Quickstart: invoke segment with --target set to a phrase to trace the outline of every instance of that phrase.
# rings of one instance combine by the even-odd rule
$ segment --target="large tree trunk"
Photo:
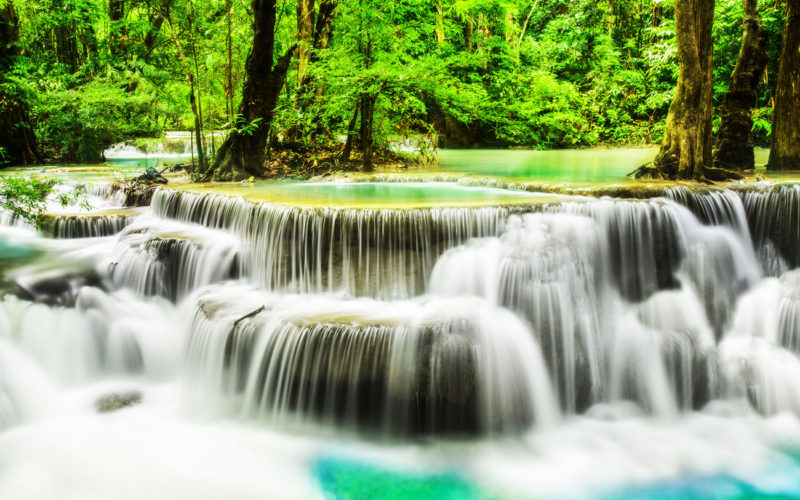
[[[773,170],[800,169],[800,0],[786,0],[786,12],[780,61],[780,65],[774,105],[770,158],[768,168]]]
[[[267,141],[275,106],[280,92],[285,82],[290,62],[296,50],[296,46],[291,47],[273,67],[276,14],[276,0],[252,0],[252,11],[254,19],[254,32],[253,45],[245,66],[246,74],[241,103],[238,112],[243,122],[238,129],[233,130],[220,149],[212,168],[204,174],[204,178],[236,178],[262,175]]]
[[[37,153],[35,136],[29,118],[27,105],[16,96],[0,91],[0,147],[5,149],[5,155],[0,160],[14,164],[32,164],[39,163],[40,159]],[[3,75],[9,74],[10,70],[19,54],[18,44],[19,40],[18,19],[13,3],[9,2],[0,12],[0,83],[3,83]]]
[[[714,153],[714,167],[735,170],[753,169],[755,161],[751,133],[753,123],[751,110],[755,106],[757,98],[757,86],[764,72],[768,59],[766,49],[767,35],[757,11],[757,0],[744,0],[743,38],[736,66],[731,76],[730,85],[719,111],[721,116],[721,124],[718,137],[717,149]]]
[[[357,100],[354,113],[348,125],[346,141],[341,157],[341,161],[345,162],[349,162],[353,146],[356,141],[356,125],[360,110],[360,99]]]
[[[234,98],[232,50],[232,0],[226,0],[226,23],[227,27],[226,40],[226,53],[227,57],[226,70],[226,110],[228,117],[228,122],[233,125],[235,112],[234,105]]]
[[[715,0],[676,0],[675,7],[676,32],[680,64],[680,71],[675,95],[668,114],[664,140],[654,164],[661,175],[668,178],[703,179],[707,168],[712,164],[712,69],[713,55],[711,34]]]
[[[360,100],[361,124],[360,131],[362,154],[362,170],[365,172],[373,172],[373,161],[374,139],[373,135],[374,123],[374,108],[376,100],[376,96],[368,95],[363,95]]]

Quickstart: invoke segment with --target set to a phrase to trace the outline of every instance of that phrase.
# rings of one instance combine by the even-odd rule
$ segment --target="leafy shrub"
[[[32,108],[38,136],[44,147],[53,150],[53,156],[65,161],[90,162],[100,161],[104,150],[115,143],[133,138],[158,135],[161,131],[157,121],[154,117],[153,103],[146,94],[128,92],[120,86],[103,81],[95,81],[69,90],[56,90],[44,93]]]

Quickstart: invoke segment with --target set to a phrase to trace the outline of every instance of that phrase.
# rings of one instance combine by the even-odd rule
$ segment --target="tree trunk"
[[[150,23],[150,27],[145,36],[143,47],[144,51],[143,57],[146,63],[148,62],[155,48],[159,33],[165,19],[169,17],[169,11],[173,0],[162,0],[155,11],[151,14]]]
[[[15,164],[34,164],[40,161],[36,146],[36,138],[30,122],[27,105],[16,96],[7,94],[0,89],[0,147],[5,149],[4,157],[0,157],[0,161]],[[20,55],[18,44],[19,40],[18,17],[11,1],[0,12],[0,83],[4,83],[3,75],[9,74],[16,57]]]
[[[654,165],[660,175],[669,178],[693,179],[698,180],[703,179],[712,162],[712,69],[713,55],[711,34],[715,0],[676,0],[675,7],[676,33],[680,63],[680,71],[674,98],[669,110],[664,139]]]
[[[771,150],[768,168],[774,170],[800,169],[800,0],[787,0],[779,71],[774,104],[771,145]]]
[[[298,87],[302,87],[309,64],[311,60],[315,21],[315,11],[314,0],[298,0],[297,5],[297,43],[298,47],[297,52],[297,79]]]
[[[204,174],[204,178],[238,178],[250,176],[260,176],[263,172],[265,150],[275,106],[285,81],[290,63],[297,46],[290,47],[273,67],[276,15],[276,0],[252,0],[252,9],[254,20],[254,32],[253,45],[245,66],[246,74],[241,103],[238,112],[243,121],[239,129],[234,129],[221,147],[212,168]]]
[[[374,141],[373,137],[374,111],[376,96],[367,95],[363,95],[360,100],[361,124],[360,131],[362,151],[362,170],[365,172],[373,172],[373,157]]]
[[[322,87],[314,85],[308,73],[308,66],[319,60],[319,53],[328,48],[332,38],[333,22],[339,0],[321,0],[318,13],[314,13],[314,0],[299,0],[297,13],[298,31],[298,88],[295,105],[301,116],[315,99],[322,95]],[[297,138],[301,131],[299,126],[295,126],[286,134],[291,138]],[[307,2],[304,8],[300,7]],[[317,126],[317,130],[322,128]]]
[[[226,0],[226,22],[227,26],[226,43],[227,58],[226,71],[226,109],[228,116],[228,121],[231,126],[234,122],[234,116],[235,112],[233,96],[234,96],[233,81],[232,52],[232,0]]]
[[[356,104],[354,113],[348,125],[346,141],[341,157],[341,161],[346,162],[350,161],[350,158],[353,146],[356,141],[356,125],[360,109],[360,99]]]
[[[764,72],[768,59],[766,49],[767,35],[757,11],[757,0],[744,0],[743,38],[736,66],[731,76],[730,85],[720,108],[721,123],[716,150],[713,157],[715,167],[733,170],[753,169],[755,163],[751,132],[753,123],[751,110],[755,106],[757,98],[757,86]]]
[[[126,55],[127,30],[124,24],[125,12],[125,0],[109,0],[109,19],[112,25],[112,33],[110,47],[113,54],[118,58],[122,58]]]
[[[434,13],[435,17],[435,35],[437,43],[440,48],[444,45],[445,40],[444,19],[444,9],[441,0],[436,0],[435,5],[435,9]]]
[[[195,40],[193,27],[194,11],[190,8],[190,21],[189,26],[191,35],[190,37],[194,68],[194,85],[192,85],[196,90],[197,107],[196,120],[199,165],[202,173],[208,168],[208,161],[206,155],[206,147],[205,143],[203,111],[202,104],[201,83],[197,53],[197,49]],[[192,98],[194,99],[195,93],[193,90]]]
[[[313,45],[316,52],[312,56],[312,62],[319,60],[317,53],[328,48],[332,39],[333,33],[333,23],[340,0],[321,0],[314,33]]]
[[[178,38],[174,25],[172,25],[172,18],[168,18],[171,25],[171,33],[179,58],[185,70],[190,92],[190,106],[193,113],[195,125],[194,133],[198,154],[198,163],[200,172],[205,172],[207,169],[202,141],[202,117],[199,110],[196,96],[200,94],[197,91],[197,83],[195,79],[195,74],[184,51],[183,46]],[[194,52],[194,40],[192,36],[190,40],[192,44],[192,49]],[[191,20],[190,21],[189,30],[192,31]]]
[[[203,142],[203,125],[202,112],[198,100],[200,94],[198,90],[198,86],[194,74],[189,73],[190,95],[190,105],[193,113],[195,124],[195,138],[198,155],[198,165],[201,172],[206,170],[207,164]]]

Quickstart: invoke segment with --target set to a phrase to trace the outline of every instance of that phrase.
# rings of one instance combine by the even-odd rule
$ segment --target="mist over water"
[[[89,192],[95,212],[61,218],[56,230],[44,235],[4,218],[0,233],[5,296],[0,303],[0,498],[38,499],[489,498],[618,499],[800,497],[800,319],[800,235],[796,184],[763,184],[748,191],[667,189],[663,197],[649,200],[533,196],[440,183],[370,184],[277,187],[277,195],[158,189],[149,208],[119,214],[120,193],[99,185]],[[319,203],[332,194],[353,202],[348,207]]]

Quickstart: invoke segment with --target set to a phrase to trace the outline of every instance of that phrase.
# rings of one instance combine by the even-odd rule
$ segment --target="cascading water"
[[[466,303],[459,301],[396,302],[388,304],[366,299],[346,301],[314,296],[260,296],[252,291],[223,287],[206,289],[197,298],[197,308],[188,335],[188,382],[199,396],[217,393],[210,406],[220,408],[232,406],[232,411],[279,423],[295,423],[309,418],[356,431],[372,431],[389,436],[423,434],[506,432],[528,428],[534,420],[549,423],[555,420],[555,410],[538,346],[530,340],[527,329],[512,314],[489,306],[476,299]]]
[[[407,298],[425,291],[429,273],[437,257],[445,250],[474,237],[497,235],[511,210],[503,207],[412,209],[361,209],[311,208],[272,204],[252,203],[236,197],[164,190],[154,193],[153,214],[227,230],[248,241],[242,260],[243,271],[256,283],[271,290],[315,293],[345,290],[353,295],[386,298]]]
[[[111,261],[108,266],[110,280],[116,288],[129,288],[145,296],[158,295],[174,300],[180,299],[198,287],[236,277],[238,273],[239,243],[232,235],[198,226],[183,224],[172,221],[149,220],[144,216],[140,221],[127,227],[119,236]]]
[[[353,498],[326,488],[325,482],[355,459],[415,470],[457,471],[502,498],[628,498],[657,487],[694,474],[711,481],[716,473],[758,490],[764,466],[797,474],[800,468],[774,446],[800,443],[800,409],[800,284],[794,211],[800,210],[794,184],[733,191],[671,188],[653,200],[565,197],[544,202],[480,203],[475,206],[315,206],[257,201],[229,195],[158,189],[151,207],[106,230],[76,223],[58,239],[39,237],[29,228],[0,228],[0,242],[18,257],[3,262],[5,298],[0,303],[0,496],[18,499],[62,498],[65,490],[80,498]],[[90,191],[101,209],[115,203],[118,191],[97,186]],[[32,487],[27,479],[36,467],[48,478]],[[800,488],[783,484],[771,489],[792,497]],[[124,465],[120,472],[108,472],[106,462]],[[320,473],[320,487],[308,479]]]
[[[793,183],[780,183],[765,186],[761,189],[741,192],[754,245],[766,273],[770,275],[777,276],[790,269],[800,266],[800,253],[797,248],[800,243],[800,185]]]

